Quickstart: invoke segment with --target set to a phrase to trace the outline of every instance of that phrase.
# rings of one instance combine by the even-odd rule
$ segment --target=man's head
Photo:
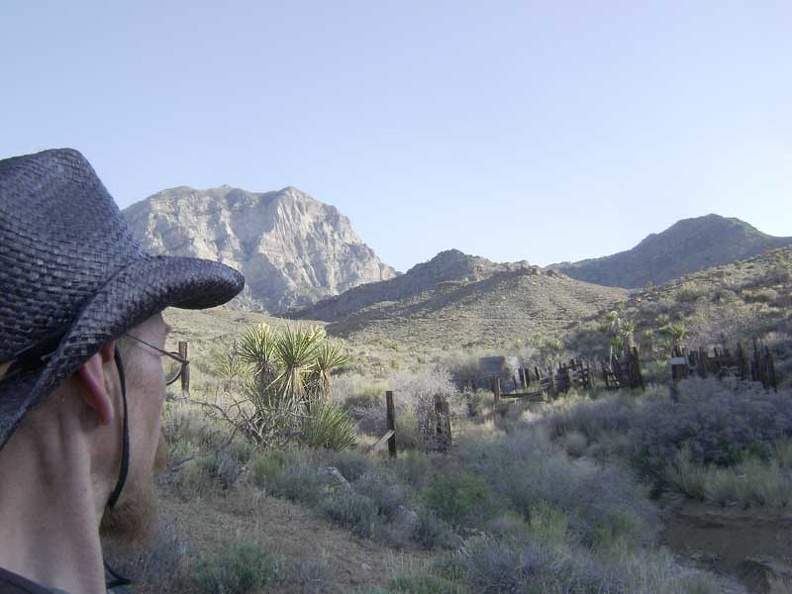
[[[119,478],[113,491],[124,487],[124,495],[118,498],[118,514],[108,514],[105,524],[109,531],[129,532],[118,517],[144,500],[160,438],[160,416],[164,385],[161,356],[166,330],[160,314],[166,307],[203,308],[223,304],[240,292],[245,282],[239,273],[219,263],[191,258],[175,258],[148,255],[133,237],[118,208],[86,160],[78,152],[64,148],[0,161],[0,461],[4,447],[19,429],[19,439],[37,437],[36,427],[44,426],[54,415],[69,419],[78,414],[78,430],[93,429],[91,447],[105,449],[92,454],[98,477],[113,471]],[[119,493],[109,494],[112,503]]]

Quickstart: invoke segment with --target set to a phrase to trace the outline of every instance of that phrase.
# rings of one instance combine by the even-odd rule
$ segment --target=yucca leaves
[[[340,341],[329,339],[321,326],[290,324],[275,328],[264,323],[246,330],[238,345],[238,359],[253,371],[250,381],[244,382],[245,399],[253,406],[253,418],[257,426],[270,427],[282,436],[309,435],[304,433],[308,426],[314,426],[313,432],[317,431],[317,427],[335,427],[335,423],[330,419],[341,420],[344,416],[334,409],[328,410],[323,405],[330,390],[330,374],[332,370],[347,363],[349,359]],[[343,424],[335,430],[341,434],[348,432],[348,428]],[[317,421],[317,415],[323,417],[324,421]],[[312,441],[322,440],[313,436]]]
[[[327,339],[318,344],[311,380],[312,389],[317,393],[321,395],[329,395],[331,391],[330,374],[332,370],[342,367],[350,362],[350,357],[344,350],[343,344],[339,341]]]

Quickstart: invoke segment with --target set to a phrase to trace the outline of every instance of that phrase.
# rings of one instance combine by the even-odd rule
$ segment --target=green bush
[[[374,465],[370,457],[358,452],[331,452],[326,463],[330,466],[337,468],[347,481],[355,481],[362,476],[372,470]]]
[[[469,472],[462,471],[446,475],[440,475],[433,478],[425,496],[428,507],[436,513],[443,520],[454,526],[463,528],[476,527],[487,521],[493,515],[494,509],[491,491],[487,483],[483,478]]]
[[[319,468],[306,462],[299,462],[280,468],[265,477],[265,486],[272,495],[282,497],[309,505],[314,506],[321,502],[330,484],[330,477],[324,468]]]
[[[212,555],[204,555],[198,558],[187,579],[192,590],[201,594],[248,594],[259,591],[269,583],[275,575],[275,564],[273,558],[267,549],[262,546],[245,543],[235,543],[227,549]]]
[[[325,515],[342,526],[348,528],[356,535],[365,538],[372,536],[379,523],[377,506],[370,498],[350,490],[342,490],[335,493],[322,503],[322,510]]]
[[[413,529],[413,540],[424,548],[429,550],[440,548],[451,548],[458,544],[458,539],[449,525],[444,522],[440,519],[431,511],[421,509],[417,514],[417,521]]]
[[[422,489],[427,486],[431,476],[431,464],[430,459],[424,452],[413,450],[408,450],[399,456],[393,464],[393,468],[396,474],[409,485],[417,489]]]
[[[265,488],[270,477],[280,472],[285,468],[291,465],[300,463],[299,456],[294,452],[286,450],[269,450],[264,455],[256,457],[249,463],[250,477],[253,484],[260,488]]]

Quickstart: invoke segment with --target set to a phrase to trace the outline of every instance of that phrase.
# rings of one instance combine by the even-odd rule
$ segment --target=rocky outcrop
[[[221,261],[241,271],[246,276],[246,290],[234,303],[237,307],[262,309],[271,312],[308,304],[341,293],[359,285],[393,278],[397,274],[395,270],[381,262],[372,250],[356,235],[348,219],[334,207],[320,202],[291,186],[277,192],[255,193],[227,186],[206,190],[180,187],[163,191],[127,208],[124,213],[135,235],[152,253],[199,257]]]

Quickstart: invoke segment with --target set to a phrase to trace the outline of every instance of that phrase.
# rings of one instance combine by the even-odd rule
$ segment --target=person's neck
[[[98,526],[103,507],[96,499],[107,496],[98,492],[91,475],[91,447],[82,436],[76,436],[62,423],[45,422],[19,428],[0,452],[0,566],[47,587],[56,588],[77,594],[104,594],[105,588],[101,545]]]

